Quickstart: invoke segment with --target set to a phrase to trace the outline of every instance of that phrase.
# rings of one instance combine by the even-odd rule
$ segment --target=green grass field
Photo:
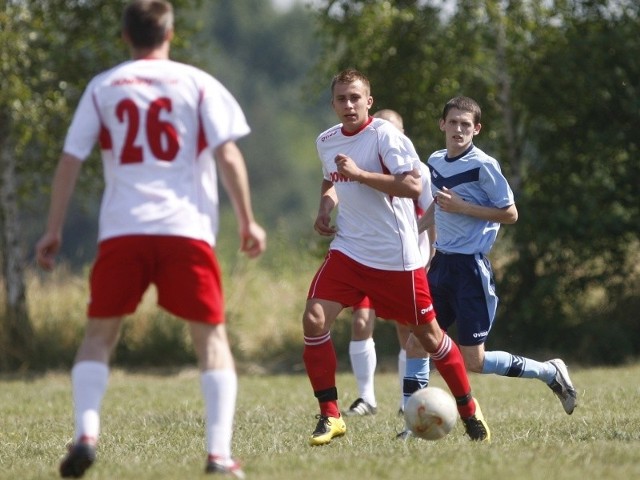
[[[349,419],[347,435],[324,447],[309,447],[306,442],[315,425],[316,404],[306,375],[241,375],[233,453],[242,461],[248,479],[489,479],[548,480],[625,479],[640,478],[640,386],[640,364],[619,369],[572,369],[572,376],[579,393],[580,404],[572,416],[567,416],[552,393],[538,381],[474,375],[470,379],[491,428],[493,440],[490,445],[471,443],[464,435],[460,422],[447,438],[433,443],[415,438],[406,442],[395,439],[395,433],[402,428],[402,420],[397,416],[398,398],[397,376],[392,372],[378,374],[375,381],[380,413],[373,417]],[[156,373],[130,373],[114,370],[103,406],[102,433],[97,462],[84,477],[90,479],[165,479],[208,478],[202,473],[205,460],[201,401],[197,371],[192,370]],[[57,479],[57,466],[72,432],[70,382],[67,373],[53,373],[31,379],[0,377],[0,479]],[[341,406],[346,407],[356,396],[355,382],[351,374],[341,373],[338,379]],[[434,373],[431,385],[444,386],[441,378]]]

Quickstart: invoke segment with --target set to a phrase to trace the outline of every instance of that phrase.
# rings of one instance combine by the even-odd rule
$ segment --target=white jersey
[[[133,234],[182,236],[205,241],[214,246],[218,225],[218,196],[216,171],[212,150],[226,141],[234,141],[250,132],[243,111],[228,90],[210,75],[194,67],[169,60],[144,59],[125,62],[94,77],[83,94],[66,137],[64,151],[82,160],[87,158],[98,139],[100,144],[105,182],[99,221],[99,240]]]
[[[417,201],[417,205],[419,210],[418,216],[422,216],[433,202],[433,196],[431,190],[431,176],[427,165],[422,162],[420,164],[420,171],[422,183],[422,192]],[[419,246],[423,261],[423,266],[426,267],[431,257],[431,252],[432,246],[426,230],[419,234]]]
[[[329,248],[338,250],[360,263],[376,269],[395,271],[409,271],[424,267],[418,243],[415,205],[412,199],[394,197],[338,174],[334,159],[339,154],[349,155],[359,168],[366,171],[393,174],[401,174],[420,168],[420,160],[411,141],[388,121],[372,117],[364,127],[355,133],[344,132],[340,123],[320,134],[316,141],[318,153],[322,162],[324,178],[333,183],[338,197],[338,211],[336,219],[337,233]]]

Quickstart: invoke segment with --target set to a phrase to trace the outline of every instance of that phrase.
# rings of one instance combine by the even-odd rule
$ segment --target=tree
[[[1,263],[6,297],[5,314],[0,318],[2,325],[0,336],[0,369],[27,367],[33,347],[33,336],[27,310],[24,278],[25,262],[25,247],[21,230],[21,209],[49,184],[50,174],[59,154],[61,143],[72,109],[89,78],[99,71],[127,57],[124,45],[118,39],[123,2],[100,0],[6,0],[0,9],[0,70],[0,231]],[[85,172],[83,178],[86,183],[95,182],[95,167]],[[195,3],[184,0],[173,2],[176,7]]]
[[[637,161],[640,135],[636,128],[640,71],[639,4],[621,2],[614,10],[604,1],[585,2],[562,2],[547,19],[538,19],[538,33],[529,45],[528,72],[519,80],[517,94],[528,111],[526,154],[527,171],[520,202],[522,211],[531,213],[521,218],[515,237],[519,258],[508,270],[510,315],[523,319],[523,335],[534,334],[545,344],[557,348],[564,346],[567,339],[581,339],[572,342],[577,355],[595,361],[620,362],[640,351],[628,338],[637,338],[640,331],[635,320],[629,317],[630,305],[638,303],[639,204],[640,166]]]

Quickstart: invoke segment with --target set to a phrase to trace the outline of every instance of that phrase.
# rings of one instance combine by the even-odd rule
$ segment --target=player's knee
[[[324,323],[323,319],[315,316],[303,315],[303,331],[305,335],[309,336],[313,336],[322,335],[324,328]]]
[[[429,353],[432,353],[436,351],[438,347],[441,340],[441,337],[438,336],[437,332],[430,329],[413,329],[413,335],[418,342],[425,351]],[[410,336],[407,345],[412,344],[412,340]],[[407,347],[407,353],[409,350]]]
[[[357,311],[353,316],[352,327],[352,339],[357,341],[361,340],[365,340],[372,337],[373,333],[374,326],[374,322],[375,316],[373,319],[366,315],[359,315]]]
[[[302,322],[304,335],[311,336],[318,336],[324,334],[330,327],[327,322],[326,317],[322,311],[318,309],[309,309],[309,308],[304,311]]]

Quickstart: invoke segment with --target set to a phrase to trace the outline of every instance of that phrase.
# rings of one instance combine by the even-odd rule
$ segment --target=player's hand
[[[462,213],[466,210],[467,204],[465,200],[452,190],[450,190],[443,186],[442,190],[438,190],[436,193],[436,197],[437,205],[444,211],[450,213]]]
[[[256,258],[264,252],[266,248],[266,232],[261,226],[254,222],[253,222],[248,225],[246,229],[240,232],[241,240],[241,245],[240,250],[245,253],[246,253],[249,258]]]
[[[314,224],[314,230],[319,234],[323,236],[334,236],[337,230],[336,227],[330,224],[331,219],[330,215],[322,214],[318,214],[318,215]]]
[[[357,180],[360,176],[362,171],[350,157],[346,155],[342,154],[337,154],[334,160],[336,164],[338,173],[349,179],[353,180]]]
[[[45,233],[37,243],[35,249],[37,264],[43,269],[47,271],[52,270],[55,264],[55,258],[61,247],[61,236],[50,233]]]

